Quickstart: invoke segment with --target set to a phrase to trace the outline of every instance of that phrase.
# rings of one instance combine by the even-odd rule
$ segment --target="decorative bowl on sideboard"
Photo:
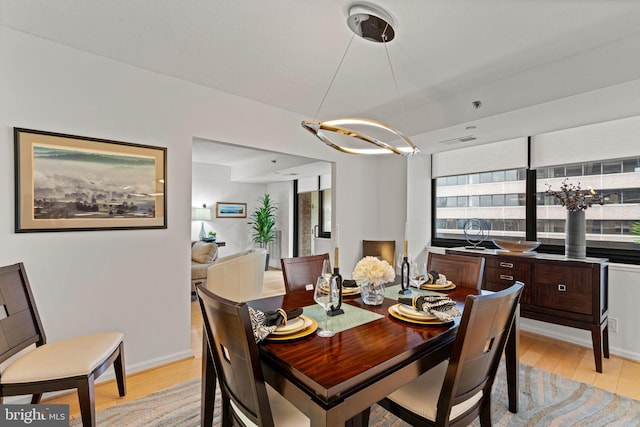
[[[533,251],[542,243],[537,241],[513,240],[500,240],[494,239],[493,242],[498,248],[506,251],[520,253]]]

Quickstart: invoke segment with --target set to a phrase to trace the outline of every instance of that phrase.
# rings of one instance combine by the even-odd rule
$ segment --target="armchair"
[[[238,302],[242,302],[262,297],[264,276],[266,257],[266,249],[260,248],[238,253],[217,259],[215,263],[208,267],[207,272],[207,283],[206,287],[216,294],[230,300]]]

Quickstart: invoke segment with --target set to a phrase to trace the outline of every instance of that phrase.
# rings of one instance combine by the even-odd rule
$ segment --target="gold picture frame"
[[[240,202],[216,202],[216,218],[247,218],[247,204]]]
[[[14,128],[15,162],[15,232],[77,231],[156,228],[167,228],[166,165],[166,148],[72,135],[20,128]]]

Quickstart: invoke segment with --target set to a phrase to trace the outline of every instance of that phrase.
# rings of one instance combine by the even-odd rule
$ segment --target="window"
[[[486,228],[491,230],[490,234],[492,238],[501,237],[525,237],[525,186],[526,169],[511,169],[505,170],[452,176],[435,179],[435,194],[436,206],[434,222],[436,230],[434,234],[435,238],[464,240],[464,227],[468,220],[472,218],[480,219],[486,224]]]
[[[544,171],[538,175],[536,184],[537,198],[537,234],[536,238],[544,244],[564,245],[564,219],[566,215],[566,209],[560,205],[556,198],[545,194],[548,184],[556,191],[565,178],[576,185],[578,181],[583,189],[591,187],[603,196],[605,205],[595,205],[586,210],[587,230],[587,247],[594,247],[627,250],[640,250],[640,246],[633,242],[639,238],[631,234],[632,224],[640,219],[640,168],[636,171],[640,158],[609,160],[598,163],[572,164],[554,167],[554,170],[565,169],[565,175],[551,178]],[[578,170],[585,171],[580,175],[573,175]]]
[[[491,246],[490,240],[494,238],[507,237],[542,241],[541,252],[563,253],[564,247],[566,210],[555,197],[545,194],[548,186],[557,191],[565,178],[572,183],[580,183],[582,189],[590,187],[603,196],[604,205],[595,205],[586,210],[587,244],[588,256],[608,258],[614,262],[640,263],[640,236],[633,235],[633,224],[640,222],[640,157],[624,159],[551,166],[540,168],[527,174],[526,168],[501,171],[490,171],[467,175],[462,180],[458,176],[436,179],[442,183],[433,187],[436,200],[455,200],[455,203],[436,203],[434,219],[433,244],[441,246],[459,246],[465,244],[464,227],[468,220],[474,218],[481,219],[490,233],[486,246]],[[527,179],[535,180],[535,204],[526,205]],[[529,222],[531,229],[527,229]]]

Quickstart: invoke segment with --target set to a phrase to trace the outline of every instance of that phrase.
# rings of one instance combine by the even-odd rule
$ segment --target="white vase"
[[[381,305],[384,300],[385,288],[384,284],[375,285],[375,284],[370,283],[364,286],[360,286],[361,290],[361,296],[364,303],[368,305]]]
[[[567,214],[565,226],[565,256],[569,258],[586,258],[586,227],[585,210],[579,210],[577,211],[567,211]]]

